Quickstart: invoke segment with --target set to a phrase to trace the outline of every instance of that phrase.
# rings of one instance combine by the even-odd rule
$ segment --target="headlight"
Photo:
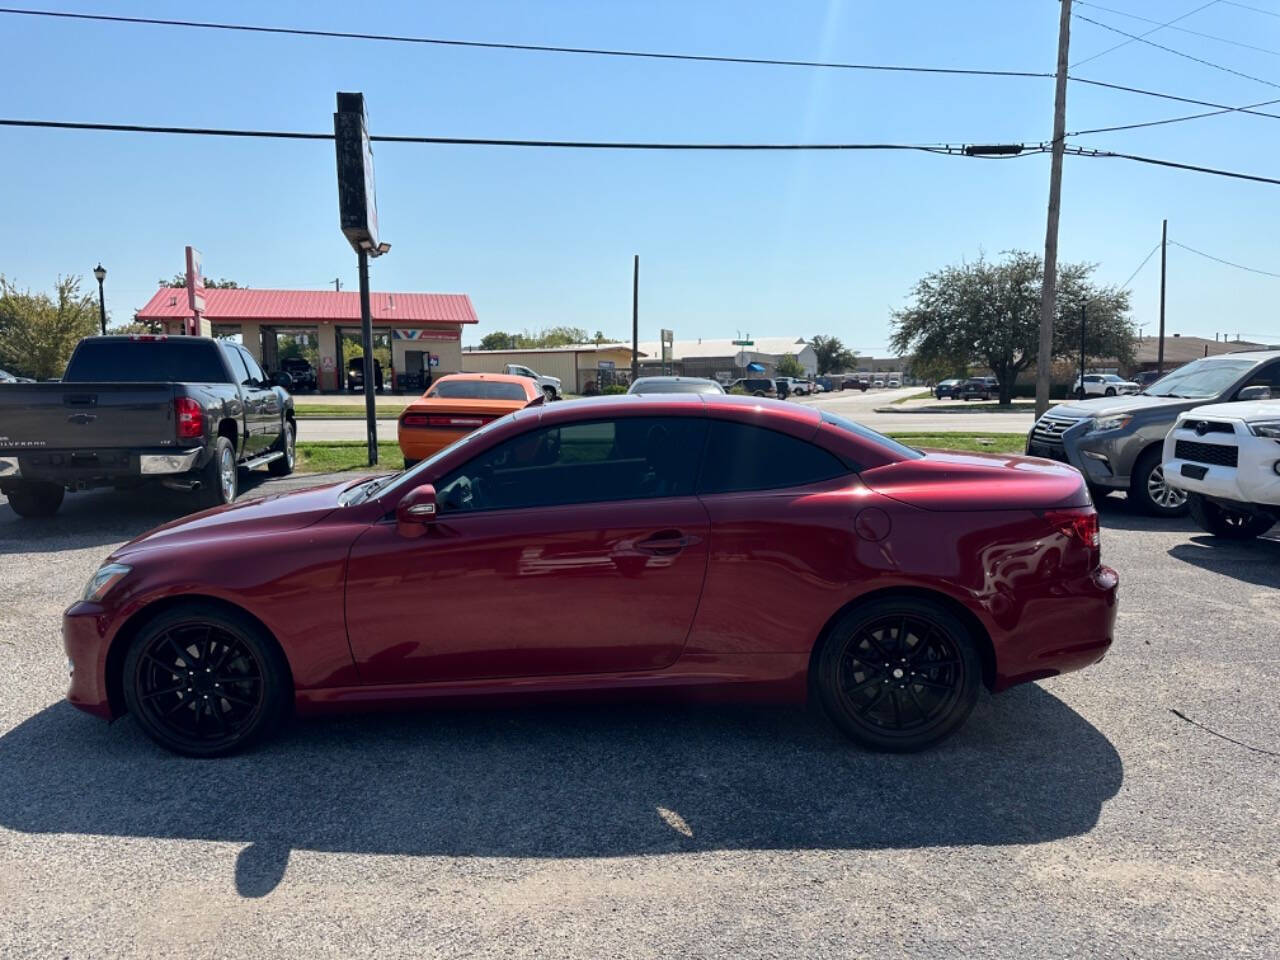
[[[97,602],[102,600],[111,589],[132,569],[128,565],[116,563],[109,563],[101,566],[89,580],[83,591],[81,599],[85,601]]]
[[[1252,423],[1248,425],[1250,430],[1255,436],[1264,437],[1280,440],[1280,420]]]
[[[1095,433],[1111,431],[1121,429],[1127,425],[1132,420],[1132,416],[1128,415],[1116,415],[1106,417],[1096,418],[1093,420],[1090,432]]]

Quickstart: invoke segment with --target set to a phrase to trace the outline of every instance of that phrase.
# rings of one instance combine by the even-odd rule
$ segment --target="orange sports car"
[[[406,468],[444,448],[480,426],[527,406],[543,402],[544,396],[537,383],[530,378],[501,374],[475,373],[460,373],[442,376],[417,400],[408,405],[398,420],[398,442],[404,456]]]

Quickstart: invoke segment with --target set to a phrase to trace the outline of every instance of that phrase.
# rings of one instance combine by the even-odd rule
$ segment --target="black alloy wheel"
[[[1261,536],[1269,531],[1275,524],[1274,520],[1265,516],[1227,509],[1198,494],[1190,494],[1188,500],[1189,512],[1197,524],[1207,532],[1219,538],[1235,540],[1250,540]]]
[[[822,649],[816,667],[817,690],[828,715],[852,739],[870,749],[895,752],[917,751],[940,741],[962,725],[976,703],[981,677],[981,664],[974,642],[964,624],[939,603],[911,598],[876,601],[855,609],[837,622]]]
[[[274,642],[250,618],[213,605],[193,604],[163,613],[140,630],[126,656],[122,677],[126,704],[141,727],[155,742],[179,754],[196,757],[214,757],[237,751],[274,728],[285,717],[289,700],[288,665]]]

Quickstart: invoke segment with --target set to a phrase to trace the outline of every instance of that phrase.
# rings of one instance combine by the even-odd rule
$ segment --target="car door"
[[[246,394],[246,417],[250,424],[251,454],[260,454],[270,448],[278,438],[281,414],[280,401],[261,368],[251,354],[243,348],[237,348],[247,369],[248,379],[244,387]]]
[[[423,683],[499,678],[654,671],[672,664],[682,652],[699,599],[707,560],[708,515],[693,491],[706,420],[692,414],[662,418],[629,416],[533,427],[480,453],[436,482],[439,513],[424,535],[406,538],[393,520],[376,523],[356,540],[350,555],[346,602],[348,633],[362,679],[370,684]]]

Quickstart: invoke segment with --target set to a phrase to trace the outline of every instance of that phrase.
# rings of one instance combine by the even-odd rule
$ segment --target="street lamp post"
[[[100,316],[101,333],[106,336],[107,330],[103,286],[107,270],[99,263],[95,268],[93,272],[99,287],[99,294]]]

